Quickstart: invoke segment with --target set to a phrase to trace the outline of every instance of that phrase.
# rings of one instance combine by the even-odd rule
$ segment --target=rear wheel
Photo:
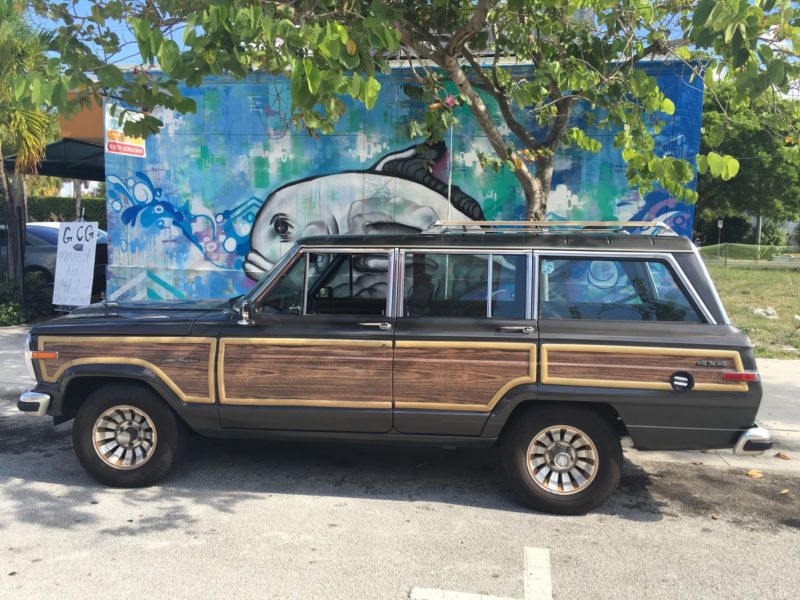
[[[620,480],[622,464],[622,453],[618,436],[609,422],[590,410],[573,407],[560,407],[549,406],[524,412],[511,424],[504,441],[504,467],[515,490],[526,505],[540,511],[558,514],[583,514],[602,504],[615,490]]]
[[[172,466],[183,436],[183,426],[162,399],[149,389],[136,385],[112,384],[98,389],[89,396],[78,410],[73,426],[73,447],[81,465],[96,480],[106,485],[117,487],[142,487],[151,485],[166,476]]]

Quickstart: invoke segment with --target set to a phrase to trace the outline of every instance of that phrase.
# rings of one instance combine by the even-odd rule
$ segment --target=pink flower
[[[453,108],[455,105],[455,97],[451,94],[446,97],[444,104],[450,108]]]

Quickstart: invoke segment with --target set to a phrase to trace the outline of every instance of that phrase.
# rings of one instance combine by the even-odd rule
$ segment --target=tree
[[[178,82],[200,85],[206,76],[228,73],[241,79],[254,69],[285,75],[291,82],[293,123],[314,132],[328,133],[345,110],[342,97],[351,97],[372,108],[381,90],[375,72],[389,72],[391,59],[407,62],[418,76],[414,92],[429,108],[409,129],[434,141],[458,121],[454,110],[464,105],[490,141],[494,155],[482,157],[483,165],[513,170],[525,197],[528,218],[544,218],[555,152],[566,144],[597,152],[603,145],[569,120],[578,103],[595,108],[593,127],[614,132],[613,143],[628,164],[628,182],[646,193],[656,182],[678,198],[694,201],[692,162],[655,154],[653,136],[675,108],[654,79],[635,67],[644,59],[665,58],[683,61],[712,93],[720,83],[733,83],[737,100],[745,104],[786,91],[800,71],[800,10],[789,0],[353,0],[344,4],[335,0],[222,0],[212,3],[189,0],[134,1],[114,0],[93,3],[89,14],[77,14],[76,1],[34,0],[32,4],[40,14],[61,22],[56,34],[57,54],[48,65],[48,79],[32,76],[18,83],[16,95],[67,108],[67,89],[80,91],[73,103],[86,103],[96,90],[115,100],[122,123],[130,108],[142,111],[139,118],[125,122],[127,133],[143,135],[157,131],[162,124],[149,110],[159,107],[191,112],[195,104],[179,92]],[[114,62],[128,51],[113,26],[127,22],[145,66],[126,77]],[[739,170],[733,157],[716,154],[700,158],[700,166],[727,180]],[[487,108],[487,102],[497,104],[499,117]],[[782,120],[786,115],[773,111],[770,118]],[[511,140],[500,134],[506,128],[514,134]],[[158,62],[162,75],[148,70]]]
[[[45,61],[44,51],[48,47],[49,39],[47,35],[34,32],[27,23],[18,3],[11,0],[0,0],[0,158],[8,151],[16,153],[17,157],[13,183],[0,159],[0,191],[6,203],[6,208],[10,218],[8,242],[9,254],[9,275],[22,278],[24,270],[24,253],[26,210],[26,186],[23,173],[34,170],[44,151],[53,116],[39,106],[21,102],[14,93],[14,83],[33,74],[40,73]]]
[[[714,101],[706,100],[704,108],[703,133],[701,139],[701,151],[710,154],[712,146],[735,157],[745,167],[733,180],[727,181],[714,178],[707,172],[698,177],[698,210],[707,210],[719,216],[731,216],[746,213],[756,217],[755,243],[760,245],[764,219],[780,222],[800,218],[800,155],[792,140],[790,131],[769,129],[762,121],[760,113],[768,109],[759,104],[742,106],[737,103],[732,90],[722,89]],[[794,102],[787,100],[776,100],[775,107],[790,115]],[[720,140],[716,137],[723,129],[727,130]],[[730,125],[725,128],[725,120]]]

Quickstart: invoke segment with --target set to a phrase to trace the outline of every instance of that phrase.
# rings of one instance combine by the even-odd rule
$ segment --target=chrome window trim
[[[395,250],[398,254],[398,269],[396,303],[396,317],[404,317],[402,309],[404,305],[405,265],[405,256],[409,253],[466,254],[488,255],[487,300],[487,318],[491,318],[491,300],[493,267],[492,263],[494,255],[527,255],[528,273],[526,277],[527,286],[526,293],[526,304],[524,320],[531,320],[531,287],[533,278],[530,274],[531,256],[532,250],[515,248],[505,249],[493,247],[474,248],[450,247],[439,248],[415,247],[399,247]]]
[[[585,251],[575,250],[564,250],[548,251],[535,251],[536,256],[546,258],[550,257],[581,258],[589,260],[596,257],[629,259],[636,258],[665,261],[671,266],[673,272],[681,282],[694,304],[708,324],[718,324],[716,320],[706,306],[682,269],[677,261],[670,253],[648,252],[593,251],[589,255]],[[538,280],[539,264],[537,264],[537,290],[538,288]],[[538,313],[538,301],[537,303],[537,315]]]
[[[489,253],[487,257],[487,287],[486,310],[486,317],[491,320],[492,317],[492,303],[493,281],[493,254]]]
[[[528,312],[530,320],[538,320],[539,310],[539,255],[536,251],[530,253],[528,258],[529,272],[529,301]]]
[[[287,254],[287,261],[280,271],[275,270],[280,264],[283,257],[277,261],[273,276],[272,272],[266,276],[264,281],[260,282],[252,291],[250,295],[250,302],[254,307],[258,307],[266,295],[289,269],[293,267],[301,255],[301,250],[299,246],[293,246]]]

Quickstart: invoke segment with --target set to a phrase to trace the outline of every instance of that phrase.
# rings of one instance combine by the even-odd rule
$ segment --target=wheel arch
[[[548,407],[571,407],[589,411],[594,413],[613,426],[620,438],[629,435],[627,428],[618,410],[610,403],[591,400],[574,399],[554,400],[542,400],[537,398],[534,391],[521,389],[510,390],[508,395],[498,404],[490,415],[482,433],[482,437],[494,437],[501,443],[508,426],[516,420],[521,414]]]
[[[106,385],[124,383],[150,391],[163,400],[181,421],[194,430],[209,425],[208,418],[212,427],[217,424],[216,404],[193,405],[182,401],[159,375],[142,366],[121,364],[106,365],[101,363],[70,367],[62,375],[58,384],[62,390],[59,406],[54,415],[58,422],[64,422],[73,418],[84,400],[92,393]],[[204,412],[193,411],[193,406],[205,408]]]

